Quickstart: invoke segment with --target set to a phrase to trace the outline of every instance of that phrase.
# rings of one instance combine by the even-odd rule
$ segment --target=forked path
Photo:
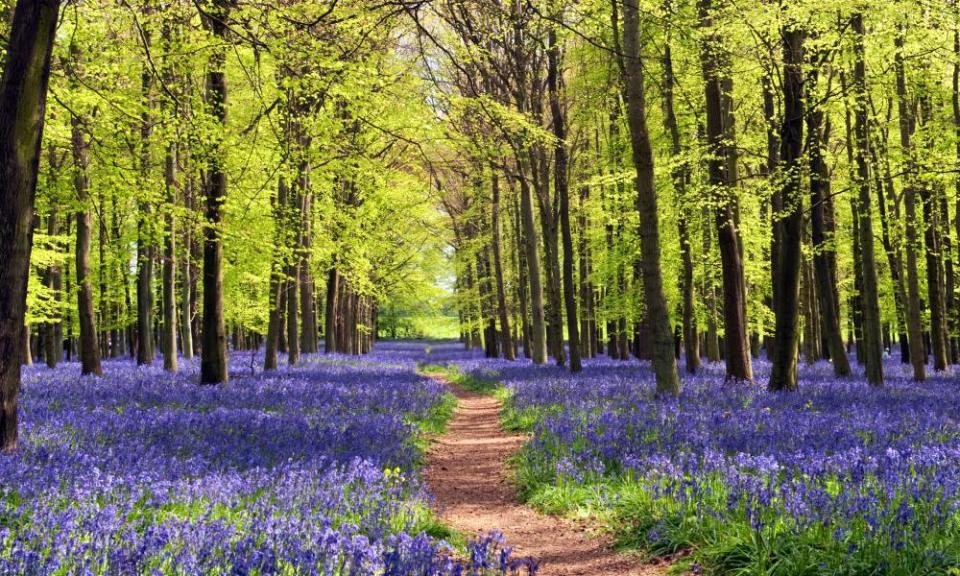
[[[646,564],[638,558],[617,553],[611,547],[610,539],[592,531],[588,525],[541,514],[518,502],[517,493],[509,477],[508,459],[521,448],[525,437],[504,432],[500,424],[501,403],[494,398],[469,392],[455,385],[439,374],[428,375],[449,387],[459,400],[459,406],[447,432],[430,449],[426,474],[428,485],[436,500],[437,511],[448,525],[468,535],[477,535],[496,528],[502,531],[517,557],[531,556],[539,561],[541,576],[661,576],[667,572],[662,566]]]

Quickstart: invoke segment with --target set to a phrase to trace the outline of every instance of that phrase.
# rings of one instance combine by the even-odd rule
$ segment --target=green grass
[[[414,443],[421,455],[425,455],[427,449],[434,438],[445,433],[448,425],[454,414],[457,407],[457,398],[451,393],[447,392],[443,395],[438,403],[431,407],[424,418],[410,421],[418,427],[418,432],[414,438]]]
[[[500,415],[501,424],[505,430],[526,433],[530,433],[540,417],[540,409],[530,409],[520,410],[515,407],[512,401],[512,391],[500,383],[493,374],[479,375],[462,372],[456,365],[448,365],[425,364],[420,366],[419,372],[423,374],[428,373],[442,373],[449,381],[470,392],[494,397],[503,403],[503,408]]]

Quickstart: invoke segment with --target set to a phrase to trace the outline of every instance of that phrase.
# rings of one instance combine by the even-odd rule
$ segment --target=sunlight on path
[[[430,450],[426,476],[431,492],[435,497],[437,510],[447,524],[469,536],[495,529],[502,530],[517,557],[532,556],[540,562],[541,576],[657,576],[667,573],[664,567],[644,563],[638,558],[617,553],[610,548],[610,539],[592,532],[588,525],[541,514],[518,502],[516,491],[509,479],[508,459],[520,450],[524,436],[508,434],[501,429],[499,419],[501,403],[494,398],[465,391],[438,374],[427,375],[448,386],[458,398],[459,406],[447,432]]]

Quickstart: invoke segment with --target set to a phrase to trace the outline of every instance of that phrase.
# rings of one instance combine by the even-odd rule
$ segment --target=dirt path
[[[531,556],[540,561],[540,576],[661,576],[667,572],[662,566],[645,564],[638,559],[616,553],[610,547],[610,539],[592,532],[587,524],[575,523],[558,517],[543,515],[518,502],[516,491],[509,479],[507,459],[518,451],[525,437],[506,433],[501,429],[499,419],[501,403],[494,398],[465,391],[437,374],[429,375],[449,387],[459,400],[459,406],[446,434],[430,449],[426,478],[436,502],[437,511],[448,525],[469,535],[487,532],[492,529],[501,529],[518,557]]]

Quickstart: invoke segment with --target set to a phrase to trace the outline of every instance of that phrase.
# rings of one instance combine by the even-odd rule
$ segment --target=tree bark
[[[942,244],[938,195],[942,194],[937,184],[928,182],[921,184],[920,189],[924,219],[924,239],[926,262],[928,297],[930,312],[931,345],[935,372],[943,372],[948,370],[949,366],[947,315],[944,273],[944,260],[948,258]],[[919,104],[921,113],[920,118],[922,128],[926,128],[933,116],[932,104],[928,86],[920,86]],[[930,135],[924,132],[924,156],[928,158],[934,153]]]
[[[525,358],[532,359],[532,347],[533,349],[531,322],[528,303],[528,267],[526,259],[526,241],[523,231],[521,210],[518,197],[513,186],[511,186],[514,210],[514,230],[516,246],[512,252],[516,255],[517,281],[517,286],[521,332],[523,354]]]
[[[203,249],[203,318],[201,371],[200,380],[203,384],[225,383],[228,379],[227,346],[223,306],[223,258],[221,230],[222,220],[222,205],[225,200],[227,188],[223,142],[218,140],[213,147],[208,160],[205,196],[206,200],[205,215],[206,222]],[[213,0],[208,25],[220,46],[214,47],[209,58],[206,85],[209,110],[220,126],[225,129],[226,123],[227,86],[225,74],[226,54],[226,22],[229,12],[230,0]]]
[[[593,358],[596,354],[596,333],[593,303],[593,288],[591,280],[591,266],[587,236],[588,225],[586,211],[586,203],[589,197],[590,187],[585,185],[580,188],[579,199],[579,210],[577,222],[578,230],[578,249],[579,263],[578,267],[579,277],[581,352],[584,357]]]
[[[883,386],[883,374],[880,316],[871,207],[868,155],[869,151],[866,71],[864,41],[865,35],[862,12],[855,12],[850,19],[854,37],[854,72],[853,79],[854,101],[854,123],[856,175],[855,186],[858,190],[858,219],[863,289],[861,293],[863,320],[864,357],[868,382],[875,386]]]
[[[689,166],[682,159],[682,142],[674,102],[674,91],[675,81],[671,49],[669,39],[664,49],[663,59],[664,85],[663,91],[664,103],[665,126],[671,137],[671,153],[675,162],[680,162],[673,170],[671,174],[677,198],[678,222],[678,235],[680,244],[682,297],[682,334],[685,368],[688,373],[695,374],[700,366],[699,338],[695,315],[694,274],[694,266],[692,257],[687,212],[685,201],[686,189],[689,178]]]
[[[74,164],[74,187],[79,207],[75,215],[77,227],[75,253],[76,276],[78,289],[78,316],[80,328],[80,348],[81,374],[90,374],[101,375],[100,355],[92,288],[89,276],[89,266],[92,225],[92,219],[90,210],[89,185],[87,170],[88,163],[89,146],[81,118],[75,116],[71,117],[71,139]]]
[[[60,264],[55,262],[46,272],[46,279],[47,287],[51,291],[54,303],[57,307],[57,320],[46,324],[46,329],[44,333],[44,354],[46,365],[51,369],[55,368],[62,356],[62,323],[59,318],[61,301],[62,275]],[[47,234],[52,237],[60,235],[60,223],[57,202],[52,202],[47,219]],[[55,187],[55,183],[59,178],[59,172],[61,167],[56,159],[56,152],[52,144],[49,148],[50,168],[50,181],[51,187]]]
[[[278,354],[280,335],[282,329],[283,309],[284,300],[281,296],[284,287],[283,250],[284,235],[283,230],[284,225],[283,210],[287,201],[287,188],[286,181],[279,177],[277,194],[272,203],[275,229],[274,240],[274,252],[271,264],[271,274],[269,286],[269,318],[265,352],[264,371],[274,370],[278,369]]]
[[[165,161],[165,183],[167,191],[168,210],[165,216],[167,229],[164,239],[164,253],[162,271],[162,290],[163,324],[161,332],[161,346],[164,357],[164,370],[175,373],[178,369],[176,340],[177,336],[176,270],[176,221],[173,214],[177,189],[176,178],[177,146],[175,142],[168,145]]]
[[[911,141],[916,125],[912,106],[907,97],[903,57],[904,31],[902,27],[898,27],[895,43],[896,49],[894,61],[899,122],[900,143],[906,162],[906,182],[903,191],[906,221],[904,226],[906,237],[906,274],[907,280],[906,319],[910,358],[913,369],[913,380],[920,382],[926,379],[926,355],[924,351],[923,334],[919,288],[919,274],[917,256],[918,243],[917,232],[916,188],[917,184],[915,153]]]
[[[180,331],[181,337],[181,352],[186,360],[191,360],[194,355],[194,346],[192,328],[191,286],[194,285],[193,265],[191,255],[191,247],[193,240],[192,217],[182,221],[182,246],[181,297],[180,305],[181,309]],[[192,179],[187,179],[184,186],[184,207],[192,213],[193,203]]]
[[[567,362],[563,344],[563,312],[559,250],[559,233],[556,216],[550,193],[550,163],[542,146],[538,146],[530,153],[534,188],[538,202],[543,244],[544,293],[546,297],[545,318],[546,339],[548,354],[553,357],[557,365],[562,366]],[[539,118],[542,114],[535,104],[534,116]]]
[[[177,169],[179,151],[176,130],[166,145],[164,164],[164,179],[167,204],[164,211],[165,229],[163,247],[161,301],[162,307],[162,324],[160,334],[160,342],[164,360],[163,366],[165,371],[176,372],[178,368],[177,349],[177,327],[176,274],[177,267],[176,246],[177,227],[174,212],[178,195]],[[168,86],[176,83],[171,63],[173,54],[171,22],[167,19],[163,22],[162,33],[165,61],[163,73],[164,81]],[[164,98],[163,107],[169,109],[172,103]],[[173,115],[178,116],[178,110],[172,109]]]
[[[624,0],[623,5],[623,31],[624,63],[627,99],[627,115],[636,174],[636,206],[639,213],[639,235],[641,242],[641,270],[647,317],[652,330],[652,364],[656,379],[656,389],[659,394],[678,395],[680,391],[680,384],[673,348],[673,339],[663,282],[660,259],[659,216],[654,176],[654,162],[647,124],[643,69],[640,57],[640,18],[638,5],[630,0]]]
[[[530,329],[532,334],[531,341],[531,356],[534,364],[544,364],[546,360],[546,333],[543,303],[543,291],[537,245],[538,241],[533,211],[533,203],[532,192],[526,177],[521,175],[520,181],[521,213],[525,246],[525,254],[530,288],[531,312],[532,321]]]
[[[736,179],[731,152],[727,148],[732,145],[728,137],[732,132],[729,97],[723,93],[729,92],[730,80],[723,77],[720,39],[715,31],[712,14],[714,0],[699,0],[700,27],[707,32],[700,52],[705,88],[707,128],[707,137],[711,154],[708,164],[709,181],[716,199],[715,217],[722,265],[723,283],[726,372],[728,379],[752,381],[753,375],[745,312],[746,298],[741,242],[736,213],[736,198],[733,189]]]
[[[831,259],[836,257],[833,241],[832,217],[828,219],[827,208],[831,201],[830,176],[823,154],[826,130],[822,127],[824,115],[823,108],[814,104],[817,97],[814,90],[817,82],[817,70],[813,67],[808,78],[807,100],[812,107],[807,115],[807,145],[809,157],[810,182],[811,230],[817,297],[822,317],[822,328],[835,376],[843,378],[850,376],[851,370],[848,357],[845,352],[840,322],[839,303],[835,293],[837,281]]]
[[[296,365],[300,359],[300,340],[298,336],[299,324],[299,299],[300,269],[298,262],[291,262],[286,269],[286,282],[285,287],[286,291],[287,343],[287,360],[289,365]]]
[[[547,80],[552,121],[553,134],[556,140],[554,147],[554,186],[559,202],[559,212],[563,251],[563,291],[569,346],[569,367],[571,372],[576,373],[582,369],[579,322],[577,310],[577,298],[575,286],[573,241],[570,218],[569,184],[567,176],[569,161],[566,127],[566,120],[560,97],[561,84],[560,61],[561,55],[555,28],[551,28],[548,33],[548,73]],[[560,328],[560,347],[563,347],[563,332]]]
[[[59,7],[58,0],[18,0],[8,38],[7,51],[0,86],[0,260],[4,263],[0,268],[0,422],[0,449],[7,452],[16,450],[18,438],[18,404],[20,385],[20,366],[33,229],[33,212],[51,58]]]
[[[155,358],[153,311],[153,295],[154,227],[151,201],[142,197],[139,201],[137,252],[137,287],[136,291],[137,309],[137,365],[151,365]],[[145,187],[149,186],[149,177],[151,169],[151,139],[153,120],[151,116],[153,80],[152,70],[144,63],[141,75],[141,97],[143,110],[140,119],[140,163],[139,186]],[[151,39],[151,34],[149,28],[143,28],[143,43],[149,47]],[[143,9],[145,16],[152,12],[151,4],[145,3]]]
[[[299,164],[298,186],[300,194],[300,211],[301,217],[300,226],[299,258],[300,280],[300,301],[301,337],[300,348],[303,353],[317,353],[319,348],[316,315],[316,307],[314,291],[314,280],[310,265],[312,249],[313,207],[313,195],[310,182],[310,165],[305,156],[310,145],[310,138],[303,134],[302,126],[297,128],[300,152],[304,157]]]
[[[780,219],[777,275],[774,279],[777,286],[774,302],[775,322],[775,344],[769,386],[770,390],[794,390],[798,388],[797,369],[797,355],[799,336],[799,315],[802,253],[803,205],[801,160],[802,162],[804,117],[803,90],[804,34],[797,23],[785,23],[782,30],[784,62],[783,67],[783,86],[784,108],[781,131],[781,158],[784,174],[784,184],[781,194],[783,215]]]
[[[332,266],[328,272],[326,288],[325,327],[324,333],[325,341],[325,353],[330,354],[338,352],[336,336],[337,328],[337,319],[339,284],[340,279],[336,266]]]
[[[499,176],[492,171],[491,180],[492,195],[491,210],[491,238],[497,297],[497,306],[500,325],[500,333],[502,353],[507,360],[515,360],[515,350],[510,326],[505,287],[503,267],[503,257],[501,243],[500,202],[500,193]]]
[[[951,97],[953,114],[955,146],[956,169],[960,170],[960,26],[954,31],[953,46],[954,63],[952,73],[952,93]],[[958,306],[950,306],[951,317],[950,321],[953,335],[954,363],[960,362],[960,310]],[[954,225],[958,248],[960,248],[960,178],[956,178],[955,187],[955,218]],[[960,19],[960,2],[954,2],[954,15]]]

